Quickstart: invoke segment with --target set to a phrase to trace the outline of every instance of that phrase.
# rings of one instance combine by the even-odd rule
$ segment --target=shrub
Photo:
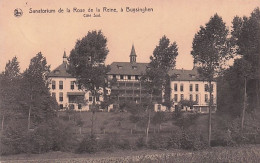
[[[26,143],[25,138],[26,138],[27,130],[26,126],[23,122],[15,120],[10,120],[3,131],[1,132],[0,143],[0,155],[18,154],[21,153],[26,152],[26,146],[25,148]]]
[[[98,146],[97,141],[95,136],[86,135],[80,143],[78,148],[76,152],[79,153],[93,153],[97,152],[98,148]]]
[[[241,128],[241,117],[233,118],[228,117],[230,118],[223,119],[223,116],[220,118],[217,117],[217,121],[215,126],[213,126],[213,132],[214,140],[212,141],[212,145],[215,146],[232,146],[240,144],[248,144],[252,143],[255,144],[260,143],[259,138],[260,140],[260,131],[259,129],[260,123],[259,119],[255,118],[250,114],[245,114],[244,129],[242,133]]]
[[[102,150],[111,152],[115,150],[116,149],[120,149],[124,150],[126,149],[130,149],[131,147],[130,143],[128,139],[118,137],[118,135],[113,134],[113,135],[111,134],[109,135],[107,135],[102,139],[98,142],[99,149]]]
[[[169,141],[169,137],[164,136],[164,137],[160,134],[155,134],[149,139],[148,146],[149,144],[149,148],[154,149],[168,149],[169,145],[168,146]]]
[[[145,140],[144,142],[144,137],[141,137],[137,139],[135,143],[135,144],[137,148],[141,148],[146,147]]]
[[[115,151],[113,150],[117,147],[116,146],[117,141],[115,136],[110,135],[106,135],[105,137],[98,142],[98,146],[100,150],[108,151],[110,152]]]

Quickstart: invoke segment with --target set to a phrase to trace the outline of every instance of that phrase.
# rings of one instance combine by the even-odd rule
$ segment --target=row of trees
[[[48,85],[47,75],[50,71],[45,58],[40,52],[34,57],[32,58],[29,67],[22,74],[20,71],[19,64],[16,57],[15,57],[10,61],[6,64],[5,71],[1,73],[0,77],[1,87],[0,91],[1,101],[1,107],[2,131],[5,127],[5,121],[19,117],[27,117],[27,130],[31,129],[43,122],[45,122],[55,116],[55,111],[57,108],[57,103],[55,99],[50,96]]]
[[[194,62],[198,64],[198,69],[199,73],[210,85],[213,80],[217,78],[218,82],[218,109],[223,112],[228,112],[232,115],[237,116],[241,116],[241,131],[243,131],[245,111],[248,106],[253,111],[259,108],[259,93],[260,73],[259,66],[260,58],[259,60],[260,52],[260,12],[258,7],[252,12],[250,17],[234,17],[232,24],[233,24],[230,34],[221,17],[216,14],[212,17],[205,27],[201,27],[199,31],[195,36],[193,42],[193,49],[191,53],[194,58]],[[209,89],[210,97],[209,107],[208,140],[209,146],[211,139],[211,121],[212,89]],[[229,59],[235,57],[234,65],[227,69],[226,63]]]
[[[248,107],[253,111],[260,107],[259,100],[259,83],[260,72],[259,68],[260,34],[260,27],[259,22],[260,14],[259,7],[252,12],[251,17],[234,17],[231,34],[222,19],[219,15],[215,14],[205,26],[201,26],[199,31],[195,35],[192,46],[192,55],[198,67],[198,71],[201,77],[211,85],[211,82],[217,79],[219,84],[218,95],[218,102],[219,110],[223,112],[228,112],[235,116],[241,116],[241,131],[243,128],[243,122],[245,113]],[[47,75],[50,70],[45,58],[40,52],[32,58],[29,67],[21,74],[19,64],[16,57],[7,63],[5,70],[0,76],[1,87],[0,88],[0,102],[1,122],[2,134],[1,143],[6,144],[2,140],[22,140],[20,132],[25,131],[30,134],[41,135],[43,131],[49,130],[51,126],[57,126],[57,124],[53,124],[57,119],[56,113],[57,105],[55,99],[51,97],[49,92]],[[97,109],[95,101],[96,97],[109,86],[113,82],[108,80],[106,75],[110,68],[104,64],[108,53],[107,40],[101,31],[91,31],[84,37],[76,42],[75,46],[70,52],[68,71],[77,78],[77,82],[81,85],[85,91],[90,91],[94,98],[92,112],[91,139],[94,138],[94,117]],[[176,76],[169,76],[168,71],[175,66],[178,49],[176,42],[171,43],[167,37],[163,36],[154,50],[153,54],[150,58],[149,68],[142,76],[141,81],[149,93],[150,99],[144,106],[147,114],[146,145],[149,139],[149,128],[151,121],[151,111],[153,107],[153,97],[163,93],[165,106],[171,107],[172,103],[170,97],[171,90],[169,86],[170,81]],[[208,143],[210,146],[211,138],[211,126],[212,122],[211,109],[213,99],[211,95],[213,90],[209,89],[210,98],[209,102]],[[225,70],[225,63],[234,56],[240,56],[240,58],[235,60],[234,65]],[[43,143],[41,138],[36,140],[39,151]],[[48,149],[53,148],[58,145],[53,142],[53,145],[48,145]],[[105,105],[109,104],[109,99],[106,97]],[[19,124],[19,132],[18,132],[17,124]],[[51,141],[57,141],[54,137]],[[15,136],[10,139],[10,135]]]
[[[66,146],[64,142],[66,138],[67,128],[57,117],[56,112],[58,105],[55,98],[51,96],[49,91],[47,75],[49,72],[50,66],[47,65],[46,59],[40,52],[34,57],[32,58],[29,67],[24,72],[20,73],[19,63],[15,57],[7,63],[4,71],[0,75],[0,109],[1,121],[0,144],[0,154],[12,154],[24,152],[28,152],[39,153],[51,150],[60,150]],[[63,139],[59,139],[63,133],[65,137]]]
[[[233,29],[230,34],[228,29],[220,16],[216,14],[213,16],[205,26],[201,26],[199,31],[195,35],[193,40],[191,53],[194,59],[194,63],[197,65],[199,74],[202,79],[208,82],[210,86],[212,81],[216,80],[216,78],[224,80],[229,72],[237,65],[242,66],[240,71],[232,70],[236,73],[241,72],[246,84],[248,78],[255,83],[253,88],[256,92],[251,95],[251,104],[255,103],[255,107],[251,107],[254,108],[259,107],[259,36],[259,8],[256,8],[249,18],[245,17],[243,18],[235,17],[233,21]],[[107,40],[100,31],[91,31],[82,40],[78,40],[74,48],[71,52],[69,59],[69,71],[78,79],[79,83],[83,85],[86,90],[90,91],[94,97],[98,94],[100,88],[104,88],[106,81],[106,72],[110,69],[104,65],[104,62],[108,53],[106,45]],[[150,120],[150,112],[153,102],[153,97],[164,92],[164,105],[171,107],[172,103],[170,97],[169,81],[175,77],[173,76],[169,76],[168,72],[170,69],[175,67],[176,58],[178,54],[178,50],[176,42],[170,43],[170,40],[164,35],[160,40],[158,46],[154,49],[153,54],[150,58],[149,68],[142,76],[141,81],[146,89],[147,89],[150,96],[150,100],[147,105],[148,122],[147,123],[147,133],[146,142],[148,139]],[[212,95],[213,88],[209,89],[210,98],[209,102],[208,143],[210,146],[211,136],[211,125],[212,123],[211,108],[213,100]],[[235,60],[234,66],[227,70],[227,61],[236,56],[241,54],[243,58]],[[246,99],[247,95],[243,95],[245,100],[243,100],[242,125],[243,127],[243,119],[246,106]],[[220,110],[224,110],[225,106],[220,104]],[[223,89],[221,83],[219,91],[227,91]],[[231,91],[225,94],[232,95],[233,90]],[[95,108],[92,109],[93,117],[95,112]],[[236,96],[242,96],[239,92]],[[243,94],[248,93],[245,90]],[[219,101],[223,99],[220,96]],[[240,98],[233,98],[236,100]],[[231,100],[229,103],[233,104]],[[235,81],[233,82],[240,83]]]

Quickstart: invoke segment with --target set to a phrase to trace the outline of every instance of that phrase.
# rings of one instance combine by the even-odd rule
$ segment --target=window
[[[193,101],[193,96],[194,95],[190,94],[190,101]]]
[[[196,102],[200,101],[199,100],[199,96],[200,95],[196,94]]]
[[[98,95],[96,98],[96,101],[100,101],[100,99]]]
[[[61,104],[59,105],[60,109],[63,109],[63,104]]]
[[[120,79],[123,80],[124,79],[124,75],[120,75]]]
[[[137,69],[137,66],[132,66],[132,69]]]
[[[180,86],[180,91],[184,91],[184,87],[182,83]]]
[[[208,102],[208,94],[205,94],[205,102]]]
[[[55,97],[56,99],[56,93],[54,92],[52,92],[52,97]]]
[[[56,81],[52,81],[52,89],[56,89]]]
[[[195,86],[195,89],[198,93],[199,89],[199,85],[197,83]]]
[[[59,89],[63,89],[63,81],[59,81]]]
[[[113,78],[116,78],[116,75],[113,75]]]
[[[128,80],[131,80],[131,75],[128,75]]]
[[[70,86],[73,91],[74,88],[74,81],[71,81],[71,85]]]
[[[212,93],[211,97],[211,101],[213,104],[214,99],[214,95]]]
[[[207,83],[206,85],[205,83],[204,87],[204,91],[206,92],[210,89],[207,88],[209,88]]]
[[[161,111],[161,105],[159,103],[158,107],[158,111]]]
[[[93,99],[91,95],[89,98],[89,101],[93,101]]]
[[[135,80],[139,80],[139,76],[137,75],[135,75]]]
[[[61,91],[59,94],[59,101],[62,102],[63,100],[63,93]]]
[[[118,66],[117,65],[118,69],[122,69],[122,66]]]
[[[193,89],[193,84],[190,84],[190,90],[192,93]]]
[[[181,100],[184,100],[184,94],[181,94]]]
[[[75,108],[74,104],[69,104],[69,108],[70,110],[74,110]]]
[[[176,94],[174,94],[174,101],[177,102],[178,100],[178,95]]]
[[[178,87],[176,82],[174,85],[174,91],[178,91]]]
[[[78,84],[78,89],[80,90],[82,88],[80,84]]]
[[[78,104],[78,109],[82,109],[82,105],[80,104]]]
[[[211,89],[213,93],[214,90],[214,86],[215,85],[211,84]]]

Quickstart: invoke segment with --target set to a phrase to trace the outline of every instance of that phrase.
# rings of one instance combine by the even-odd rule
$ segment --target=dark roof
[[[180,81],[197,81],[202,80],[199,76],[197,69],[198,68],[194,68],[191,70],[177,69],[173,69],[169,71],[169,75],[171,76],[173,75],[177,77],[173,80]]]
[[[72,75],[67,72],[67,62],[64,62],[48,74],[48,77],[63,77],[72,78]]]
[[[110,66],[111,70],[107,73],[110,75],[142,75],[146,70],[148,66],[148,63],[138,63],[132,62],[134,63],[126,62],[113,62]],[[196,68],[195,68],[191,70],[177,69],[173,69],[169,71],[169,75],[171,76],[175,76],[177,77],[173,80],[180,81],[198,81],[202,80],[199,76],[198,72]],[[72,75],[71,75],[66,71],[67,67],[67,62],[63,62],[62,64],[52,71],[50,72],[48,76],[51,77],[63,77],[72,78]]]
[[[138,63],[120,62],[114,62],[110,65],[111,69],[110,72],[107,74],[112,75],[140,75],[145,72],[148,66],[148,63]],[[191,70],[177,69],[173,69],[169,71],[169,75],[171,76],[173,75],[177,77],[173,80],[188,81],[195,81],[200,80],[198,72],[196,68],[195,68]]]
[[[145,72],[148,66],[148,63],[138,63],[132,62],[134,63],[126,62],[113,62],[110,66],[111,69],[109,73],[107,74],[114,75],[140,75]]]

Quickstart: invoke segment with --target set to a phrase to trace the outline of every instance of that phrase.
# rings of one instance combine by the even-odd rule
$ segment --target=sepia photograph
[[[0,0],[0,162],[7,163],[47,162],[112,163],[125,163],[212,162],[259,162],[260,158],[260,0],[254,0],[86,0],[12,0]]]

